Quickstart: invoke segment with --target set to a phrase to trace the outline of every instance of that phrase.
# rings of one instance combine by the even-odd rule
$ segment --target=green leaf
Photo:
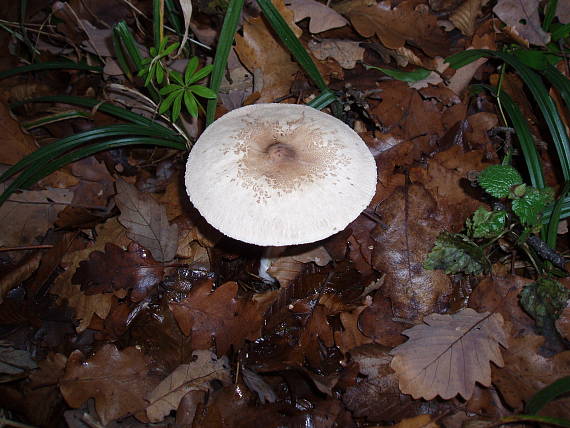
[[[558,397],[569,392],[570,392],[570,376],[566,376],[555,381],[539,391],[528,401],[524,411],[530,414],[537,414],[544,406]]]
[[[526,312],[535,319],[537,326],[541,329],[547,325],[555,321],[566,306],[567,301],[570,297],[570,291],[557,281],[546,278],[539,278],[537,281],[529,284],[524,287],[520,294],[520,301],[521,305]]]
[[[143,65],[143,60],[141,54],[132,34],[128,26],[124,21],[120,21],[113,29],[114,32],[120,40],[126,51],[136,70],[140,70]]]
[[[185,82],[187,83],[185,84],[190,84],[198,81],[204,78],[209,74],[210,74],[213,68],[213,65],[207,65],[201,69],[196,72],[196,73],[192,75],[190,80]]]
[[[551,34],[551,39],[556,42],[557,41],[561,39],[563,39],[569,36],[570,34],[570,23],[566,24],[555,24],[553,25],[554,29],[552,33]]]
[[[570,420],[559,418],[554,418],[545,416],[535,415],[515,415],[502,418],[495,424],[499,425],[508,424],[516,422],[525,422],[528,424],[533,422],[541,426],[544,425],[550,425],[563,427],[570,428]]]
[[[558,0],[548,0],[547,6],[546,6],[545,10],[545,14],[542,26],[544,30],[544,31],[549,32],[551,27],[552,22],[556,14],[557,4],[558,4]]]
[[[505,165],[494,165],[488,167],[479,174],[478,181],[479,183],[484,190],[493,196],[499,198],[504,198],[510,195],[511,187],[522,184],[522,178],[515,168]]]
[[[321,92],[321,94],[306,104],[318,110],[321,110],[337,100],[337,97],[333,91],[328,89],[325,91]]]
[[[171,84],[162,88],[159,92],[161,95],[165,95],[170,93],[176,90],[183,89],[183,87],[179,85],[175,84]]]
[[[198,115],[198,107],[197,102],[194,96],[190,93],[186,91],[184,93],[184,103],[188,112],[189,112],[192,117],[197,117]]]
[[[159,110],[159,114],[163,114],[170,109],[174,101],[177,96],[183,93],[183,89],[179,89],[170,93],[166,98],[160,105]]]
[[[537,189],[532,187],[528,187],[524,196],[519,199],[515,199],[512,203],[512,211],[520,218],[522,225],[532,226],[541,223],[542,216],[546,208],[546,206],[554,201],[554,193],[551,188]]]
[[[103,71],[101,67],[92,66],[82,63],[77,63],[70,61],[56,61],[52,62],[37,63],[10,69],[2,72],[0,72],[0,80],[17,74],[37,71],[54,70],[62,70],[66,69],[75,70],[82,70],[99,72]]]
[[[158,84],[162,84],[163,80],[164,82],[164,77],[165,73],[163,68],[159,61],[158,63],[157,61],[156,68],[156,80]]]
[[[551,212],[544,216],[549,218],[547,232],[546,244],[551,248],[555,250],[558,233],[558,226],[560,221],[563,203],[567,195],[570,190],[570,182],[565,182],[564,186]]]
[[[190,91],[202,97],[211,99],[216,98],[217,94],[210,89],[206,87],[198,85],[193,85],[188,88]]]
[[[175,122],[178,118],[180,116],[182,103],[183,95],[183,93],[177,93],[177,95],[175,99],[174,100],[172,110],[172,121]]]
[[[220,33],[213,65],[212,74],[209,86],[214,93],[218,93],[222,78],[225,72],[227,62],[230,50],[231,50],[244,2],[244,0],[230,0],[224,19]],[[206,125],[211,124],[214,120],[217,103],[217,99],[212,99],[207,102]]]
[[[364,64],[367,69],[374,69],[380,71],[389,76],[397,80],[408,82],[416,82],[427,78],[431,74],[431,70],[420,68],[410,72],[395,70],[388,69]]]
[[[559,57],[551,53],[545,51],[521,49],[518,49],[513,52],[513,55],[517,58],[524,64],[536,70],[542,71],[551,64],[559,61]]]
[[[439,269],[444,270],[446,274],[455,274],[461,272],[468,274],[479,274],[488,268],[482,249],[465,236],[460,234],[453,234],[446,232],[442,232],[438,237],[433,248],[424,261],[423,268],[432,270]]]
[[[161,55],[162,57],[170,55],[175,50],[179,47],[179,43],[177,41],[169,46],[163,51]]]
[[[487,238],[491,239],[497,237],[505,230],[508,216],[506,211],[489,211],[483,207],[479,207],[472,216],[472,217],[466,220],[466,225],[469,235],[473,238]]]
[[[184,81],[187,82],[189,81],[191,77],[197,69],[197,68],[199,64],[198,58],[194,55],[188,62],[187,66],[185,70]]]

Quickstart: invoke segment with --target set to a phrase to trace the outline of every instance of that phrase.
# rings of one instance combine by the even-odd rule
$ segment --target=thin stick
[[[27,246],[13,247],[0,247],[0,252],[19,251],[29,250],[38,249],[48,249],[53,248],[53,245],[46,244],[44,245]]]

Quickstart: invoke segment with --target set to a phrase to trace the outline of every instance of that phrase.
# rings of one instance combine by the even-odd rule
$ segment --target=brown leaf
[[[309,49],[316,58],[320,60],[324,60],[330,57],[336,60],[343,69],[353,69],[356,65],[357,61],[363,61],[365,49],[360,47],[360,43],[347,40],[324,39],[320,41],[312,40],[308,44]]]
[[[541,355],[539,349],[544,342],[544,337],[528,334],[517,338],[512,338],[509,342],[509,348],[504,353],[505,366],[501,368],[493,368],[492,375],[493,384],[498,388],[508,405],[518,411],[522,411],[525,403],[537,392],[560,378],[570,375],[570,351],[561,352],[550,358]],[[549,417],[570,417],[570,399],[566,398],[552,403],[557,405],[550,408],[551,412],[547,412]]]
[[[250,72],[254,73],[255,89],[262,95],[257,102],[270,102],[289,93],[293,75],[299,70],[298,66],[291,60],[290,53],[284,49],[280,43],[276,41],[269,31],[264,21],[260,18],[251,18],[244,23],[243,30],[243,37],[236,33],[236,51],[240,59]]]
[[[568,2],[560,1],[557,3],[556,15],[561,23],[564,24],[570,23],[570,5]]]
[[[470,399],[477,381],[486,387],[491,385],[491,369],[489,361],[493,362],[499,366],[503,366],[503,359],[500,352],[499,344],[507,347],[507,338],[503,328],[502,315],[485,313],[479,314],[468,307],[453,315],[432,314],[424,318],[424,324],[416,326],[403,332],[410,340],[391,351],[394,356],[390,366],[398,374],[400,389],[403,393],[411,394],[413,398],[432,399],[439,395],[444,399],[450,399],[459,394],[466,399]]]
[[[285,0],[285,4],[295,13],[295,22],[298,22],[306,18],[310,18],[309,27],[309,31],[312,33],[318,33],[347,25],[348,21],[335,11],[323,4],[315,0]]]
[[[98,415],[104,425],[113,420],[132,414],[140,413],[147,406],[144,398],[156,383],[155,379],[149,375],[149,367],[145,357],[136,347],[130,347],[120,351],[113,344],[106,344],[91,357],[87,359],[80,351],[75,351],[69,356],[64,376],[60,381],[60,389],[67,403],[74,408],[79,408],[88,398],[94,398]]]
[[[359,370],[366,377],[355,385],[348,387],[342,397],[343,403],[353,412],[355,417],[365,418],[369,421],[379,422],[389,420],[398,420],[416,415],[420,405],[419,401],[412,400],[409,396],[401,394],[398,387],[398,380],[394,372],[390,367],[391,356],[378,345],[367,345],[351,351],[352,359],[358,364]]]
[[[59,212],[72,201],[73,191],[66,189],[46,189],[48,190],[26,191],[11,195],[9,199],[0,206],[0,246],[12,247],[22,245],[33,245],[45,234],[55,221]],[[0,192],[5,191],[6,185],[0,184]]]
[[[118,180],[116,184],[117,188],[116,202],[121,212],[119,220],[128,230],[128,236],[143,246],[151,252],[155,260],[162,262],[167,262],[173,259],[176,253],[178,240],[178,227],[168,222],[165,208],[153,199],[152,195],[139,192],[136,187],[122,180]]]
[[[423,263],[427,254],[431,249],[440,229],[444,227],[435,198],[420,183],[397,188],[391,196],[381,204],[377,212],[384,224],[377,227],[375,234],[376,243],[374,247],[373,260],[374,268],[385,273],[384,294],[391,300],[394,313],[397,317],[412,318],[440,310],[451,292],[451,285],[448,276],[440,271],[423,269]]]
[[[325,266],[332,260],[328,252],[323,246],[320,246],[315,248],[311,248],[306,251],[300,252],[290,255],[285,255],[271,260],[271,265],[267,272],[280,282],[281,287],[287,287],[305,268],[305,264],[312,262],[319,266]]]
[[[467,0],[458,7],[448,19],[466,36],[470,36],[474,35],[476,22],[481,13],[481,9],[489,0]]]
[[[391,1],[381,1],[377,4],[366,0],[351,1],[342,3],[335,7],[335,10],[348,16],[356,30],[364,37],[372,37],[375,33],[385,47],[392,49],[402,48],[407,41],[418,47],[431,57],[440,56],[446,56],[448,52],[448,39],[437,23],[437,17],[429,13],[429,8],[425,5],[410,1],[403,1],[393,8]]]
[[[366,344],[372,343],[373,339],[364,335],[358,325],[358,320],[362,312],[368,308],[368,306],[361,306],[350,312],[344,312],[340,313],[340,318],[342,323],[343,329],[342,331],[335,331],[334,334],[335,343],[342,352],[347,352],[356,347]]]
[[[565,340],[570,341],[570,300],[566,307],[558,318],[555,323],[556,329]]]
[[[42,251],[36,251],[30,256],[20,261],[19,265],[4,275],[0,277],[0,304],[2,303],[4,297],[8,291],[17,286],[30,277],[31,277],[38,267],[42,258]]]
[[[392,308],[389,300],[384,297],[381,293],[376,293],[373,303],[364,310],[359,317],[358,324],[360,331],[365,335],[373,339],[374,343],[386,346],[393,347],[397,346],[405,340],[401,333],[405,329],[404,324],[393,321],[393,317]]]
[[[23,133],[17,121],[12,118],[3,98],[0,101],[0,133],[3,137],[2,144],[2,149],[0,152],[0,163],[12,165],[16,163],[25,156],[33,152],[38,148],[32,136]]]
[[[539,0],[499,0],[493,10],[494,13],[513,30],[525,40],[534,45],[545,46],[550,40],[550,35],[543,30],[541,26]]]
[[[212,339],[215,338],[217,355],[224,355],[232,345],[238,349],[245,340],[254,340],[260,336],[262,325],[263,309],[253,302],[236,298],[238,287],[236,282],[226,282],[211,292],[211,281],[204,281],[193,287],[187,298],[178,303],[171,303],[169,306],[173,313],[180,328],[185,335],[192,335],[192,344],[195,349],[209,349],[212,344]]]
[[[152,422],[160,422],[172,410],[176,410],[183,397],[190,391],[202,391],[206,392],[212,390],[211,381],[216,380],[220,381],[223,385],[228,385],[232,382],[228,358],[225,356],[219,359],[211,352],[207,350],[196,350],[190,363],[181,365],[177,368],[148,394],[147,399],[150,403],[146,410],[148,418]]]
[[[81,289],[86,295],[90,295],[114,291],[120,289],[133,289],[131,300],[137,302],[143,300],[149,293],[154,286],[160,282],[164,274],[164,268],[151,257],[144,248],[133,242],[129,246],[128,251],[123,251],[120,247],[108,242],[105,247],[105,252],[95,251],[91,252],[87,261],[81,261],[72,279],[72,283],[81,285]]]

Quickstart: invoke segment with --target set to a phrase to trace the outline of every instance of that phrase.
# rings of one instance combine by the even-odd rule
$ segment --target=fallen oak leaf
[[[231,375],[228,357],[224,356],[218,359],[215,354],[208,350],[195,350],[192,355],[192,359],[190,363],[180,365],[155,388],[146,398],[150,403],[146,410],[148,418],[152,422],[160,422],[169,414],[171,410],[176,410],[184,396],[191,391],[202,391],[206,392],[212,389],[210,382],[213,380],[219,380],[223,385],[227,385],[231,384]]]
[[[545,46],[550,40],[550,35],[543,30],[541,26],[538,0],[499,0],[493,10],[494,13],[528,43],[536,45]]]
[[[113,420],[132,414],[140,416],[146,407],[144,398],[156,383],[155,378],[149,375],[149,367],[147,359],[141,351],[134,347],[130,347],[120,351],[113,344],[106,344],[90,358],[86,359],[82,352],[77,350],[71,353],[68,359],[64,376],[60,379],[60,390],[66,401],[73,408],[79,408],[88,398],[94,398],[96,411],[104,425]]]
[[[72,283],[81,285],[81,290],[87,295],[113,292],[119,289],[128,289],[133,288],[130,299],[135,302],[141,301],[148,295],[151,288],[160,282],[164,274],[164,268],[152,258],[143,247],[133,242],[129,246],[127,252],[112,243],[105,244],[105,252],[97,251],[91,252],[88,260],[81,261],[72,279]]]
[[[167,262],[173,259],[176,253],[178,240],[178,228],[176,224],[169,224],[165,207],[159,204],[151,195],[140,192],[132,185],[122,180],[116,180],[117,194],[115,198],[117,205],[121,211],[119,222],[128,229],[128,236],[151,252],[155,260],[162,262]]]
[[[432,314],[424,318],[424,323],[401,333],[409,337],[408,341],[392,350],[393,359],[390,366],[398,374],[400,391],[412,395],[413,399],[423,398],[429,400],[439,396],[444,399],[450,399],[459,394],[467,400],[472,396],[476,382],[488,387],[491,383],[491,369],[489,360],[501,368],[504,364],[499,345],[507,346],[507,337],[503,327],[503,319],[500,314],[478,313],[468,307],[453,315]]]
[[[185,299],[178,303],[171,303],[169,306],[182,332],[187,336],[192,334],[192,344],[195,349],[209,349],[212,344],[212,338],[215,338],[217,355],[223,355],[229,350],[231,346],[238,347],[246,340],[254,340],[259,337],[263,323],[264,308],[260,304],[247,300],[236,298],[238,287],[236,282],[226,282],[211,292],[212,281],[208,280],[195,285]]]

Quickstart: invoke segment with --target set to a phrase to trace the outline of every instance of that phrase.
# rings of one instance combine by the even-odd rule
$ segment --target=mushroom
[[[187,163],[185,180],[188,194],[192,203],[210,224],[229,237],[260,246],[280,247],[318,241],[342,230],[366,208],[375,193],[377,176],[375,162],[369,150],[358,134],[343,122],[311,107],[301,105],[268,103],[246,106],[231,111],[216,121],[204,131],[192,149]],[[270,278],[265,272],[266,267],[260,267],[260,276]],[[267,253],[280,253],[274,248],[270,248]]]

